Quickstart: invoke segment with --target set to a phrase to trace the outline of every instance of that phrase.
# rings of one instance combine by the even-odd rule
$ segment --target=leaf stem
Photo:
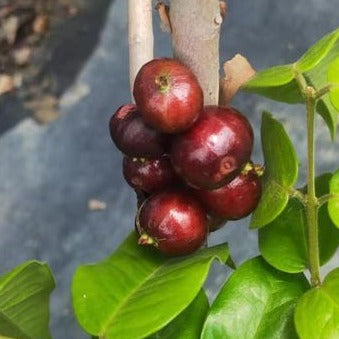
[[[300,191],[301,190],[296,189],[293,187],[289,188],[288,189],[288,193],[290,196],[290,197],[298,199],[301,203],[305,206],[307,202],[307,196]]]
[[[305,91],[307,87],[307,83],[305,78],[302,73],[298,70],[296,62],[295,64],[294,62],[293,67],[294,76],[300,90],[300,91],[304,98],[306,98],[306,94]]]
[[[339,199],[339,194],[329,193],[327,194],[326,194],[318,198],[318,203],[319,207],[326,203],[331,199]]]
[[[309,267],[311,275],[311,282],[312,286],[319,286],[321,282],[319,270],[320,265],[319,262],[318,226],[318,201],[315,190],[315,140],[314,136],[315,122],[315,114],[316,92],[314,88],[308,85],[304,90],[306,102],[307,118],[307,137],[308,143],[307,147],[308,151],[308,163],[307,186],[307,191],[306,212],[308,232],[308,241]]]
[[[316,99],[322,98],[321,97],[329,92],[332,87],[332,86],[333,85],[329,84],[324,87],[323,87],[316,91],[315,96]]]

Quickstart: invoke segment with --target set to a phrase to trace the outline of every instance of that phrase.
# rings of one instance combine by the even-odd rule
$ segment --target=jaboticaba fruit
[[[195,197],[186,191],[182,190],[167,190],[154,195],[144,202],[138,214],[138,229],[140,233],[139,244],[150,245],[155,245],[164,255],[185,255],[193,252],[203,245],[207,235],[207,217],[204,209]]]
[[[173,59],[164,58],[162,59],[155,59],[142,66],[135,79],[133,93],[137,106],[140,110],[146,123],[159,130],[165,133],[179,133],[189,128],[196,120],[203,107],[203,92],[195,76],[190,69],[181,63]]]
[[[159,157],[165,153],[166,148],[168,141],[168,136],[161,133],[146,125],[143,120],[135,105],[131,104],[120,106],[111,118],[109,125],[111,138],[116,145],[118,149],[126,155],[133,157]]]
[[[246,117],[234,109],[229,107],[206,106],[200,116],[197,122],[187,131],[174,137],[171,148],[171,157],[172,163],[177,173],[191,186],[195,188],[214,189],[222,186],[233,179],[243,166],[250,158],[253,146],[253,132],[251,126]]]
[[[154,193],[173,186],[180,181],[176,174],[168,157],[164,156],[157,159],[138,158],[124,157],[123,164],[123,174],[128,184],[135,189],[143,191],[147,193]]]
[[[261,180],[255,170],[251,170],[247,171],[246,167],[238,176],[225,186],[215,190],[196,190],[195,194],[208,211],[226,219],[233,220],[238,220],[250,214],[256,207],[259,201],[261,194]]]
[[[227,219],[214,214],[209,214],[208,217],[208,231],[211,232],[217,231],[219,229],[226,225],[227,221]]]

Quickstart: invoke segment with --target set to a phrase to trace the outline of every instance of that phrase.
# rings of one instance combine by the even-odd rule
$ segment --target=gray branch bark
[[[153,59],[154,39],[153,35],[152,12],[152,0],[128,0],[128,21],[129,43],[129,58],[130,80],[131,95],[133,101],[133,93],[132,95],[134,81],[137,73],[141,67],[147,62]]]
[[[222,18],[220,12],[219,2],[216,0],[170,0],[170,12],[169,12],[172,30],[172,44],[174,57],[178,59],[188,66],[194,73],[197,77],[204,93],[204,101],[205,105],[217,105],[219,94],[219,48],[220,26],[222,22]]]

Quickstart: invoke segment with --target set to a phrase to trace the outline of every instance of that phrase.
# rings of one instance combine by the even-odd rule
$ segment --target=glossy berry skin
[[[164,156],[157,159],[152,159],[124,157],[123,162],[123,175],[128,184],[133,188],[149,193],[153,193],[158,192],[166,188],[171,187],[180,181],[174,170],[168,157]]]
[[[243,166],[250,158],[253,146],[253,132],[251,126],[246,117],[241,114],[234,109],[229,107],[206,106],[201,114],[199,119],[188,131],[173,138],[171,150],[171,159],[175,170],[189,185],[195,188],[214,189],[222,186],[233,179]]]
[[[196,120],[203,107],[203,92],[194,74],[185,66],[176,60],[167,58],[155,59],[147,63],[141,68],[136,77],[134,85],[133,93],[137,106],[140,110],[146,123],[158,130],[163,132],[172,134],[181,132],[189,128]]]
[[[139,244],[151,244],[156,246],[163,254],[172,256],[181,255],[186,255],[192,253],[203,245],[207,235],[207,219],[206,212],[197,200],[189,192],[182,190],[167,190],[150,197],[142,206],[139,215],[139,228],[142,234],[139,239]]]
[[[135,105],[131,104],[120,106],[111,118],[109,124],[110,134],[113,141],[119,150],[126,155],[133,157],[159,157],[164,154],[168,143],[168,136],[161,133],[146,125],[143,120],[141,115]]]
[[[215,190],[196,190],[195,194],[208,211],[226,219],[231,220],[238,220],[250,214],[256,207],[261,196],[261,180],[254,170],[243,174],[242,173],[225,186]]]
[[[226,225],[227,221],[227,219],[216,215],[214,214],[209,214],[208,217],[208,230],[209,232],[213,232],[218,230]]]

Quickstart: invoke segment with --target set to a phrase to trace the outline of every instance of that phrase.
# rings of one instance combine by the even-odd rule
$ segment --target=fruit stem
[[[321,280],[319,270],[320,265],[319,262],[318,226],[318,207],[319,203],[315,191],[315,139],[314,135],[315,123],[315,114],[316,92],[314,88],[307,85],[304,91],[306,101],[307,125],[308,172],[307,177],[307,189],[306,212],[308,232],[308,241],[309,267],[311,275],[311,282],[312,286],[317,286],[321,285]]]

